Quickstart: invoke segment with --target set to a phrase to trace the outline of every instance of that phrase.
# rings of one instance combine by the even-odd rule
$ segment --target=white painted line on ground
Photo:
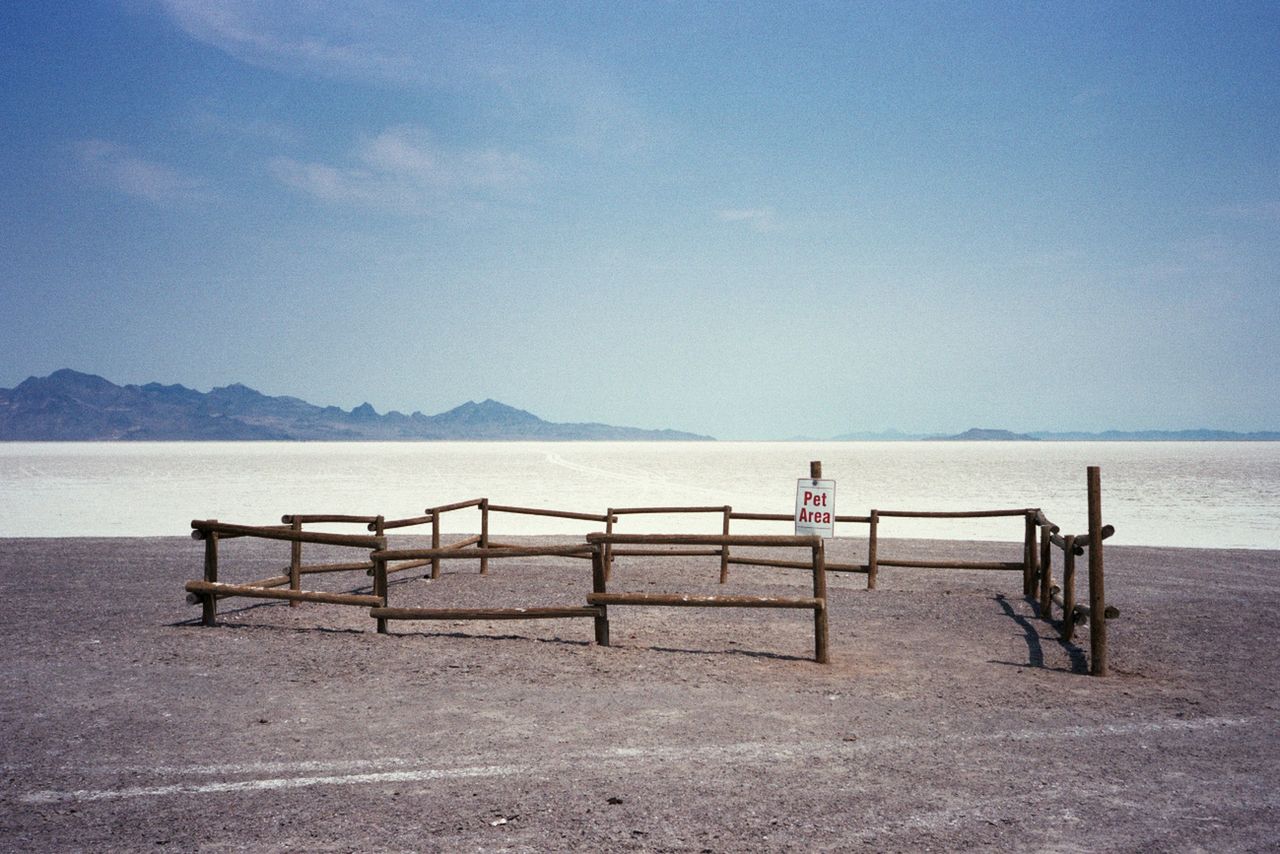
[[[861,754],[914,747],[933,747],[996,742],[1049,741],[1098,737],[1183,732],[1244,726],[1265,720],[1257,717],[1236,718],[1215,717],[1196,719],[1174,719],[1116,724],[1081,725],[1044,729],[1009,730],[986,733],[942,733],[924,736],[875,736],[860,738],[852,742],[817,741],[794,743],[771,743],[767,742],[699,747],[618,747],[602,754],[624,759],[661,757],[665,759],[676,759],[695,755],[714,754],[746,758],[777,759],[809,757],[816,755]]]
[[[364,769],[382,769],[407,766],[414,767],[423,765],[422,760],[397,757],[385,757],[376,759],[268,761],[198,765],[170,766],[116,766],[99,770],[114,774],[135,773],[162,776],[202,776],[227,775],[270,774],[282,775],[296,773],[315,772],[334,773]],[[64,766],[63,770],[75,771],[80,769],[70,766]]]
[[[523,770],[512,766],[483,766],[479,767],[448,769],[426,769],[333,776],[297,777],[202,783],[183,783],[150,787],[132,787],[117,789],[63,791],[49,790],[29,793],[18,798],[25,803],[50,803],[68,801],[84,801],[183,794],[207,794],[297,788],[321,785],[345,785],[375,783],[416,782],[445,779],[510,775]]]
[[[646,759],[681,760],[695,757],[766,761],[809,758],[818,755],[857,755],[913,747],[941,747],[996,742],[1048,741],[1097,737],[1187,732],[1232,728],[1274,720],[1256,717],[1214,717],[1194,719],[1171,719],[1113,724],[1081,725],[1044,729],[1025,729],[978,733],[944,733],[921,736],[871,736],[850,742],[814,741],[782,743],[758,742],[686,747],[623,746],[589,754],[592,760],[614,760],[620,763]],[[41,790],[22,795],[17,799],[28,804],[192,794],[228,793],[299,788],[320,785],[345,785],[425,781],[474,777],[506,776],[528,772],[544,773],[586,757],[565,757],[542,762],[534,766],[476,766],[447,769],[429,768],[308,776],[286,776],[236,781],[186,782],[163,785],[126,787],[113,789]],[[198,776],[270,773],[280,775],[303,772],[330,772],[420,764],[420,760],[386,757],[381,759],[240,763],[145,768],[94,768],[98,774],[116,774],[136,771],[169,776]]]

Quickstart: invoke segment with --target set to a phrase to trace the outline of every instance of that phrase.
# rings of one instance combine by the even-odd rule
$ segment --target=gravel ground
[[[11,850],[101,849],[507,851],[953,850],[983,847],[1053,850],[1275,850],[1280,844],[1280,660],[1273,635],[1280,620],[1280,552],[1107,547],[1108,598],[1122,613],[1109,625],[1111,677],[1088,677],[1087,628],[1074,646],[1059,642],[1056,625],[1038,619],[1014,573],[882,569],[879,590],[867,591],[862,575],[830,578],[831,665],[814,664],[811,612],[731,609],[612,608],[612,648],[595,646],[591,621],[396,623],[380,637],[363,608],[225,600],[218,628],[198,626],[199,608],[185,605],[182,583],[200,576],[202,545],[187,539],[0,539],[0,847]],[[483,578],[472,561],[451,562],[434,582],[413,571],[395,577],[392,605],[581,605],[590,586],[588,562],[541,559],[496,560]],[[717,592],[718,559],[620,559],[610,590]],[[274,573],[287,562],[287,543],[224,542],[222,581],[244,581]],[[1020,544],[882,541],[881,556],[1020,559]],[[811,581],[803,571],[740,567],[723,593],[804,596]],[[362,574],[309,576],[322,589],[353,590],[368,582]],[[866,543],[843,539],[829,546],[829,560],[858,560]]]

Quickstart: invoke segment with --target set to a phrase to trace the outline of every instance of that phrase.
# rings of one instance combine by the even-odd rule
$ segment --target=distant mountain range
[[[0,389],[0,441],[93,440],[677,440],[707,440],[711,437],[670,430],[650,430],[591,423],[554,423],[497,401],[469,402],[438,415],[379,413],[367,402],[348,412],[336,406],[320,407],[291,396],[271,397],[238,383],[204,393],[178,385],[147,384],[118,386],[101,377],[63,368],[44,378],[31,377],[12,389]]]
[[[1001,429],[981,428],[972,428],[958,435],[941,437],[941,439],[951,441],[1037,441],[1039,437],[1028,434],[1020,434]]]
[[[63,369],[43,378],[31,377],[12,389],[0,389],[0,441],[203,440],[708,440],[712,437],[671,430],[650,430],[593,423],[554,423],[496,401],[470,402],[436,415],[391,411],[380,415],[368,402],[347,411],[335,406],[320,407],[294,397],[272,397],[237,383],[204,393],[178,385],[147,384],[118,386],[99,376]],[[833,437],[838,441],[1280,441],[1280,431],[1242,433],[1209,429],[1160,431],[1048,432],[1015,433],[1004,429],[974,428],[955,435],[905,433],[897,431],[851,433]]]

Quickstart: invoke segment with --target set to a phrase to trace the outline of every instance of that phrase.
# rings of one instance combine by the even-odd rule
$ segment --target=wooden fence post
[[[597,544],[592,553],[592,576],[594,593],[607,593],[605,554],[603,545]],[[594,620],[595,638],[597,644],[606,647],[610,645],[607,606],[603,604],[597,604],[598,613]]]
[[[721,547],[721,552],[720,556],[721,562],[719,583],[724,584],[727,582],[729,570],[729,546],[726,544]],[[723,519],[722,532],[725,537],[730,536],[730,529],[732,506],[725,505],[723,512]]]
[[[1091,674],[1097,676],[1108,675],[1105,601],[1103,563],[1103,542],[1101,508],[1100,470],[1098,466],[1088,466],[1087,471],[1089,560],[1091,662]]]
[[[817,663],[825,664],[829,663],[828,648],[828,621],[826,583],[825,552],[823,543],[820,539],[818,543],[812,550],[814,598],[819,600],[820,604],[814,613],[815,645],[815,659]]]
[[[381,598],[381,608],[387,608],[388,601],[387,560],[379,558],[374,558],[374,595]],[[376,621],[376,633],[381,634],[388,634],[387,619],[379,617]],[[385,539],[379,549],[386,550]]]
[[[480,505],[481,515],[480,547],[483,549],[488,548],[489,540],[489,499],[483,498]],[[487,574],[488,564],[488,557],[480,557],[480,574]]]
[[[878,563],[878,530],[879,514],[878,510],[872,509],[870,513],[868,551],[868,566],[867,589],[875,589],[877,583]]]
[[[1070,642],[1073,638],[1075,623],[1074,609],[1075,605],[1075,535],[1066,535],[1064,539],[1063,582],[1062,594],[1063,598],[1063,622],[1061,636],[1064,641]]]
[[[607,581],[611,578],[612,565],[613,561],[612,554],[612,543],[606,543],[603,548],[604,552],[603,558],[604,564],[604,580]],[[612,534],[614,521],[614,510],[610,507],[606,511],[605,531],[606,535]]]
[[[436,549],[440,548],[440,514],[438,510],[433,509],[431,512],[432,534],[432,549]],[[433,556],[431,566],[431,579],[438,579],[440,575],[441,565],[440,558]]]
[[[1028,510],[1025,522],[1024,545],[1024,588],[1023,595],[1029,597],[1035,594],[1036,565],[1036,533],[1035,510]]]
[[[1052,556],[1051,525],[1040,525],[1040,541],[1039,598],[1040,618],[1048,620],[1052,617],[1051,582]]]
[[[207,530],[204,535],[205,544],[204,567],[204,581],[215,584],[218,580],[218,534]],[[206,593],[202,601],[202,622],[204,626],[216,626],[217,598],[214,593]]]
[[[291,543],[290,555],[289,582],[290,589],[296,591],[301,589],[300,580],[302,557],[302,543],[296,540]],[[300,519],[295,516],[290,519],[292,531],[296,533],[302,531],[302,524]],[[296,608],[301,602],[292,599],[289,603],[290,608]]]

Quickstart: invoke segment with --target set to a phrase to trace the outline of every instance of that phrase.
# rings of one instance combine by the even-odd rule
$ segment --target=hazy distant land
[[[1110,430],[1098,432],[1070,431],[1043,431],[1016,433],[1004,429],[974,428],[957,435],[930,434],[911,434],[895,431],[849,433],[834,437],[835,441],[932,441],[949,440],[972,441],[1280,441],[1280,431],[1239,432],[1209,429],[1159,430],[1127,431]]]
[[[713,437],[670,429],[655,430],[591,423],[556,423],[496,401],[468,402],[438,415],[392,411],[380,415],[368,402],[347,411],[335,406],[321,407],[291,396],[267,396],[238,382],[203,393],[180,385],[147,384],[118,386],[101,377],[63,368],[44,378],[30,377],[13,389],[0,389],[0,441],[77,441],[308,440],[312,441],[447,440],[567,440],[708,441]],[[833,441],[1280,441],[1280,430],[1244,433],[1206,429],[1166,431],[1042,432],[1018,433],[996,428],[973,428],[956,435],[907,433],[896,431],[849,433],[832,437]]]
[[[496,401],[468,402],[438,415],[406,414],[394,411],[379,415],[368,402],[347,411],[335,406],[320,407],[294,397],[266,395],[237,383],[204,393],[178,385],[150,384],[118,386],[99,376],[63,369],[43,378],[30,377],[13,389],[0,389],[0,441],[191,440],[313,440],[335,441],[424,440],[706,440],[710,437],[672,430],[651,430],[591,423],[554,423]]]

